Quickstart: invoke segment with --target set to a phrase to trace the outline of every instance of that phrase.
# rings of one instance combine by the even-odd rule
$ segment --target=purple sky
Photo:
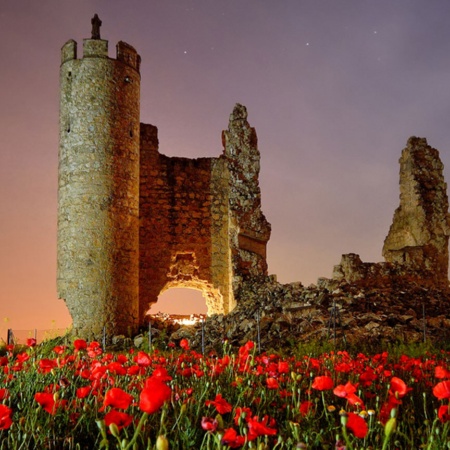
[[[109,40],[111,57],[119,39],[133,45],[141,55],[141,121],[159,127],[160,151],[168,155],[190,157],[219,156],[222,151],[221,134],[236,101],[247,106],[250,124],[256,128],[262,160],[260,179],[263,211],[273,227],[268,249],[269,272],[277,275],[280,282],[301,281],[307,285],[331,273],[343,253],[357,252],[364,261],[382,261],[381,248],[399,201],[398,160],[409,136],[427,137],[429,144],[439,150],[446,169],[445,178],[450,180],[450,0],[203,0],[133,1],[105,0],[68,2],[59,0],[18,0],[0,5],[0,212],[0,339],[5,328],[62,328],[71,323],[64,303],[56,298],[56,234],[59,83],[60,48],[70,38],[77,40],[81,54],[82,39],[90,37],[92,15],[97,12],[102,21],[101,38]]]

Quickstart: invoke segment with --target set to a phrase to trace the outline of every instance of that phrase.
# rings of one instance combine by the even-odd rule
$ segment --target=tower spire
[[[97,40],[101,39],[100,34],[100,28],[102,24],[102,22],[99,18],[97,14],[95,14],[91,21],[92,26],[91,39],[97,39]]]

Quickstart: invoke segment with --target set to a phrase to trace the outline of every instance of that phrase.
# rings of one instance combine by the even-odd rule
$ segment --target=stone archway
[[[217,309],[223,304],[223,296],[219,288],[214,287],[212,283],[201,278],[200,273],[200,268],[196,256],[194,252],[180,252],[172,255],[169,271],[167,274],[167,282],[160,292],[161,294],[172,288],[188,288],[197,290],[201,292],[206,304],[208,316],[215,313],[221,313],[222,311]]]

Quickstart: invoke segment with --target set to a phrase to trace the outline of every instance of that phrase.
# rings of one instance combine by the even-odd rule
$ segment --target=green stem
[[[124,450],[130,449],[135,443],[140,433],[140,431],[145,422],[148,417],[148,413],[144,412],[135,430],[133,437]]]

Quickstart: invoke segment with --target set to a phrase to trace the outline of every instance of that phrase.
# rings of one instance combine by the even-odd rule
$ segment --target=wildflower
[[[360,438],[364,438],[367,434],[368,430],[368,426],[364,419],[355,413],[349,412],[348,415],[348,419],[346,425],[347,428],[353,433],[355,437]]]
[[[217,419],[209,417],[202,417],[201,424],[202,429],[206,431],[210,431],[212,432],[216,431],[217,427],[218,427],[218,423]]]
[[[99,342],[93,341],[87,347],[88,356],[92,358],[94,358],[97,356],[101,355],[103,352]]]
[[[275,435],[277,432],[277,430],[268,426],[267,423],[269,419],[266,415],[260,422],[258,417],[254,417],[248,418],[247,423],[249,432],[248,433],[248,440],[251,441],[262,435]]]
[[[393,377],[390,384],[389,395],[393,396],[396,398],[401,398],[405,396],[412,388],[408,388],[405,383],[404,381],[399,378],[395,377]]]
[[[448,378],[450,378],[450,371],[441,366],[436,366],[435,369],[435,377],[439,379]]]
[[[87,386],[83,387],[77,388],[76,394],[77,398],[78,398],[82,399],[87,397],[90,393],[92,390],[92,386]]]
[[[139,408],[143,411],[149,414],[152,414],[160,409],[164,403],[170,399],[172,391],[170,387],[165,384],[164,382],[155,377],[151,377],[146,380],[144,389],[140,392]]]
[[[223,398],[221,394],[217,394],[214,401],[212,400],[207,400],[205,403],[206,406],[213,405],[216,409],[219,414],[224,414],[232,411],[232,406]]]
[[[438,416],[441,422],[444,423],[450,421],[450,416],[449,405],[443,405],[439,407],[438,412]]]
[[[26,341],[26,345],[29,347],[35,347],[37,343],[36,339],[34,338],[28,338]]]
[[[120,388],[112,388],[107,391],[105,396],[104,403],[104,407],[109,406],[120,409],[127,409],[133,401],[133,397],[129,394],[124,391]]]
[[[131,415],[113,409],[107,413],[104,418],[106,426],[110,426],[111,424],[115,424],[118,428],[120,430],[125,427],[129,426],[132,422],[133,418]]]
[[[49,393],[41,392],[37,392],[34,397],[37,402],[42,406],[44,410],[53,415],[55,414],[55,408],[56,410],[55,402],[53,394]]]
[[[237,407],[235,413],[234,422],[236,426],[238,426],[241,418],[244,419],[252,416],[252,412],[251,412],[250,408],[246,407]]]
[[[190,348],[188,340],[186,338],[184,338],[182,339],[181,340],[179,344],[180,346],[183,350],[189,350]]]
[[[83,339],[76,339],[73,344],[74,344],[74,346],[77,351],[84,350],[87,348],[87,342]]]
[[[307,401],[304,401],[300,404],[299,411],[301,415],[305,416],[312,412],[313,411],[314,403],[306,400]]]
[[[245,437],[241,436],[238,435],[236,431],[232,428],[227,428],[229,429],[226,429],[224,434],[222,438],[222,444],[227,445],[231,448],[238,448],[244,445],[245,441]]]
[[[8,398],[9,396],[9,392],[7,388],[0,388],[0,400],[4,400]]]
[[[0,430],[5,430],[10,428],[12,424],[12,417],[11,419],[12,414],[12,410],[8,407],[6,405],[0,404]]]
[[[66,349],[66,346],[62,345],[58,345],[54,347],[53,350],[56,354],[60,355],[64,353]]]
[[[43,359],[39,360],[39,368],[41,373],[50,373],[53,368],[57,367],[57,362],[54,360],[49,359],[45,358],[41,358]]]
[[[162,382],[172,380],[172,378],[168,373],[167,369],[163,367],[159,366],[157,367],[156,367],[152,374],[152,378],[156,379]]]
[[[450,398],[450,380],[448,380],[440,382],[433,387],[433,395],[439,399],[445,399]]]
[[[137,355],[134,357],[134,361],[139,365],[137,366],[147,367],[151,365],[152,361],[149,355],[146,353],[142,351],[139,351]]]
[[[313,383],[311,388],[316,389],[321,391],[325,390],[329,390],[333,388],[333,380],[328,376],[316,376]]]
[[[279,387],[279,385],[277,379],[272,377],[270,377],[266,379],[266,383],[268,388],[271,389],[278,389]]]

